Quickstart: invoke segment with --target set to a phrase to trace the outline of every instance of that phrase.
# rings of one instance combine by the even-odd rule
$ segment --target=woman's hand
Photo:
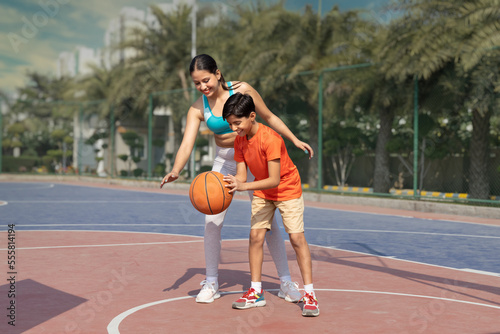
[[[179,175],[178,173],[174,172],[170,172],[164,177],[160,185],[160,188],[162,188],[165,183],[173,182],[174,181],[178,179]]]
[[[308,144],[303,142],[299,140],[300,141],[298,141],[294,143],[296,147],[303,151],[307,154],[309,155],[309,159],[313,158],[314,154],[314,152],[312,148]]]

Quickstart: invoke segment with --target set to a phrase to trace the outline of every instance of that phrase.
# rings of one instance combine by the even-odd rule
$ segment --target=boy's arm
[[[246,179],[246,164],[237,162],[237,173],[236,177],[229,175],[224,177],[224,180],[230,183],[225,187],[231,188],[230,193],[232,193],[235,191],[241,191],[262,190],[274,188],[278,186],[280,182],[280,159],[276,159],[274,160],[268,161],[268,171],[269,177],[265,179],[257,181],[249,182],[244,182]],[[239,171],[244,167],[245,179],[242,180],[240,176],[243,171]],[[242,164],[243,166],[239,165]]]

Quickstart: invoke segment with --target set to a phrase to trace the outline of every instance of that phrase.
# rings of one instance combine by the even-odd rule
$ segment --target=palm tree
[[[20,136],[20,140],[24,147],[31,151],[35,151],[38,156],[43,156],[51,149],[58,149],[58,143],[54,141],[50,134],[57,129],[67,133],[71,132],[71,124],[73,120],[73,115],[72,108],[60,102],[67,97],[69,84],[71,79],[65,78],[56,79],[36,72],[27,72],[29,84],[18,89],[19,99],[12,103],[10,110],[16,119],[11,121],[16,121],[23,125],[25,130]]]
[[[487,199],[489,195],[487,164],[489,144],[490,119],[496,104],[495,88],[498,82],[496,74],[491,75],[491,65],[495,68],[499,65],[492,46],[498,46],[499,29],[496,23],[499,11],[497,1],[491,0],[445,2],[434,0],[417,0],[415,1],[402,1],[401,9],[405,14],[393,23],[390,36],[385,46],[383,67],[388,77],[403,80],[414,76],[426,80],[449,64],[453,64],[458,77],[463,83],[456,82],[456,86],[465,86],[465,90],[458,90],[462,95],[463,106],[471,111],[473,128],[469,150],[471,159],[469,173],[469,193],[472,198]],[[448,94],[457,94],[455,89]]]
[[[247,43],[239,53],[244,55],[240,62],[240,76],[246,80],[255,79],[255,84],[267,100],[274,100],[275,107],[302,114],[302,119],[307,121],[308,138],[304,138],[314,147],[318,140],[318,77],[317,72],[325,68],[351,64],[359,62],[359,50],[350,43],[361,29],[362,23],[355,12],[341,13],[337,6],[322,17],[312,11],[311,6],[307,6],[303,14],[286,11],[281,2],[268,8],[259,8],[240,12],[239,40],[246,40]],[[307,182],[313,187],[317,187],[318,159],[313,159],[308,165]],[[302,110],[293,109],[293,104],[301,106]],[[306,71],[311,74],[303,75]]]
[[[191,8],[184,6],[179,6],[175,12],[165,13],[159,6],[151,5],[151,11],[155,18],[157,24],[151,25],[144,23],[142,27],[134,29],[130,39],[121,45],[122,48],[130,48],[136,51],[136,56],[128,60],[127,65],[129,75],[125,77],[120,87],[133,97],[136,107],[141,110],[147,110],[150,94],[154,92],[167,91],[182,88],[183,94],[173,96],[171,95],[156,99],[156,103],[167,103],[174,111],[172,116],[174,124],[175,140],[174,145],[178,145],[182,138],[182,119],[186,113],[192,101],[189,91],[188,72],[188,65],[191,59]]]

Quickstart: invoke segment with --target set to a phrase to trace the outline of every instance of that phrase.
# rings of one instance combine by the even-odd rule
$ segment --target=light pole
[[[2,153],[3,147],[2,143],[3,135],[3,131],[2,114],[2,108],[3,99],[0,98],[0,175],[2,172]]]
[[[196,15],[197,11],[196,0],[193,0],[193,5],[191,15],[192,26],[191,39],[192,44],[191,51],[191,59],[195,57],[196,55],[196,30],[197,20]],[[190,178],[194,178],[195,172],[195,158],[196,144],[195,144],[191,153],[190,162]],[[195,97],[195,92],[193,90],[193,101]],[[192,82],[192,86],[194,89],[194,85]]]

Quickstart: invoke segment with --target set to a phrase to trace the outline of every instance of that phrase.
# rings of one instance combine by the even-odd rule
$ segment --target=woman
[[[226,82],[214,59],[210,55],[202,54],[192,59],[189,69],[195,88],[203,94],[190,108],[187,114],[185,132],[171,171],[163,179],[160,186],[176,180],[187,162],[193,149],[200,124],[203,120],[214,134],[216,146],[216,156],[212,170],[224,174],[236,175],[236,163],[234,159],[234,143],[236,135],[229,127],[228,123],[222,119],[222,112],[225,102],[233,93],[238,92],[251,95],[254,101],[257,114],[275,130],[289,140],[293,142],[295,146],[309,154],[309,158],[313,158],[313,151],[309,145],[299,140],[295,136],[281,120],[268,109],[258,92],[245,82]],[[221,230],[226,211],[216,215],[207,215],[205,219],[205,227],[204,242],[206,266],[206,279],[201,282],[202,288],[196,299],[200,303],[210,303],[220,297],[218,289],[218,270],[221,246]],[[301,298],[297,283],[292,282],[288,266],[284,241],[274,218],[271,230],[266,234],[266,239],[269,250],[276,266],[281,283],[278,296],[290,302],[298,302]],[[254,177],[248,172],[251,181]]]

